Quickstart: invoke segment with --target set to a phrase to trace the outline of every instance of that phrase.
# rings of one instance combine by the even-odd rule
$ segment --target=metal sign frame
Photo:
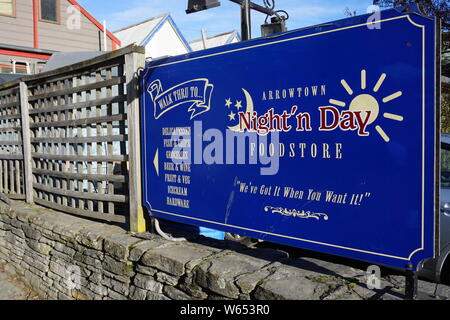
[[[438,35],[440,31],[439,24],[415,13],[400,13],[395,10],[382,11],[382,19],[369,21],[368,15],[341,20],[315,27],[292,31],[273,37],[245,42],[151,62],[147,66],[141,80],[143,90],[141,98],[143,143],[142,144],[144,203],[152,216],[189,224],[217,229],[228,232],[232,232],[290,245],[403,269],[418,269],[425,259],[435,258],[439,253],[439,231],[440,121],[439,46]],[[154,200],[164,196],[164,190],[167,186],[160,175],[161,160],[159,152],[163,138],[160,130],[168,127],[168,120],[188,125],[190,121],[209,115],[212,109],[218,108],[217,96],[223,96],[221,92],[207,76],[203,76],[209,66],[213,69],[218,57],[225,55],[234,59],[253,49],[259,52],[261,48],[287,44],[324,35],[336,34],[340,31],[352,32],[357,28],[367,27],[379,22],[383,27],[387,22],[407,22],[421,32],[422,61],[421,66],[422,72],[421,125],[422,139],[421,216],[421,238],[419,246],[408,255],[396,255],[386,251],[360,247],[355,243],[354,247],[321,241],[318,231],[315,239],[293,235],[288,232],[281,234],[269,226],[264,230],[252,226],[248,217],[243,224],[228,223],[236,199],[232,198],[230,206],[217,211],[224,211],[225,219],[202,214],[189,207],[189,199],[173,210],[155,205]],[[281,205],[265,206],[264,210],[281,216],[303,218],[307,215],[310,220],[328,220],[328,215],[320,213],[287,210]],[[192,84],[200,93],[193,98],[188,94],[178,101],[173,101],[176,90],[186,90],[186,84]],[[200,186],[192,202],[198,203],[201,197],[211,195]],[[385,112],[384,116],[394,121],[404,121],[401,116]],[[395,100],[401,96],[401,92],[396,92],[384,98],[385,102]],[[378,126],[377,131],[380,137],[386,142],[390,140],[388,135]],[[366,70],[361,70],[361,87],[366,89]],[[424,36],[428,33],[433,22],[433,49],[429,39]],[[246,112],[252,95],[246,89],[242,88],[247,103]],[[350,86],[342,79],[342,85],[348,93],[353,92]],[[329,99],[330,104],[340,105],[344,103],[336,99]],[[205,175],[211,167],[204,166],[200,175]],[[384,79],[380,77],[376,86],[378,91]],[[212,181],[221,180],[216,176],[207,176]],[[428,98],[433,87],[433,104]],[[356,130],[360,135],[365,133],[361,126]],[[410,48],[416,45],[409,41],[405,44]],[[188,192],[183,189],[176,189],[181,194]],[[167,85],[161,82],[163,75],[167,81]],[[235,180],[233,188],[237,187],[240,181]],[[431,115],[434,123],[433,128],[429,119]],[[165,124],[158,123],[166,116]],[[201,70],[201,63],[205,63],[205,70]],[[367,112],[366,124],[369,120],[370,112]],[[229,197],[236,197],[235,189]],[[398,152],[392,149],[382,149],[391,152]],[[433,50],[433,59],[428,58]],[[431,164],[430,151],[434,159]],[[193,76],[185,75],[192,71]],[[431,75],[428,70],[434,69]],[[240,130],[244,129],[239,122]],[[235,125],[228,129],[236,129]],[[435,105],[430,110],[430,104]]]

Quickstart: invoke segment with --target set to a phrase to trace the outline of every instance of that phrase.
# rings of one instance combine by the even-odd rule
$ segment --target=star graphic
[[[235,106],[239,111],[242,107],[242,101],[236,101],[236,104]]]
[[[227,99],[226,100],[225,106],[229,108],[232,104],[231,98]]]
[[[235,120],[235,118],[236,114],[231,111],[231,113],[227,116],[229,117],[229,121],[231,121]]]

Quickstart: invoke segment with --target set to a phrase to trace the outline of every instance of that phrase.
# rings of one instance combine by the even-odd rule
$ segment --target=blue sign
[[[417,267],[420,262],[435,255],[435,206],[438,192],[436,176],[438,153],[437,107],[435,103],[436,77],[435,21],[416,14],[386,10],[376,19],[367,15],[245,42],[159,60],[148,63],[142,77],[142,119],[144,204],[153,216],[178,222],[230,232],[279,243],[399,268]]]

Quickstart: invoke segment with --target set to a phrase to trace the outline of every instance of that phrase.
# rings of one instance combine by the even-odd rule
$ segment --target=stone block
[[[128,297],[122,294],[118,293],[113,290],[108,290],[108,297],[114,300],[128,300]]]
[[[135,262],[139,261],[146,251],[157,248],[165,244],[167,245],[167,242],[160,237],[155,235],[151,235],[150,234],[151,238],[150,240],[145,240],[137,243],[131,246],[129,256],[129,260]]]
[[[129,294],[129,283],[126,283],[115,280],[108,277],[104,277],[101,282],[101,284],[108,288],[113,290],[117,293],[119,293],[126,296]]]
[[[130,289],[130,294],[129,296],[131,300],[145,300],[147,295],[147,290],[145,290],[135,286],[131,286]]]
[[[27,240],[27,245],[35,251],[45,256],[49,256],[51,251],[52,251],[52,247],[43,243],[39,242],[38,242],[35,240],[29,240],[28,242]]]
[[[26,237],[30,239],[37,240],[41,237],[41,232],[37,230],[33,226],[25,224],[22,227],[23,232],[24,232]]]
[[[264,268],[260,270],[254,271],[256,272],[246,274],[237,278],[236,282],[235,282],[238,287],[243,294],[249,294],[255,290],[256,286],[273,273],[276,268],[276,266],[271,266],[273,267]]]
[[[182,276],[185,272],[185,266],[190,260],[202,259],[211,255],[211,251],[206,249],[194,248],[181,243],[177,243],[167,247],[161,247],[147,251],[140,260],[144,265],[156,268],[174,276]]]
[[[104,251],[112,257],[118,260],[124,261],[128,259],[130,248],[135,244],[142,240],[134,238],[130,235],[126,234],[114,234],[105,237],[104,242]]]
[[[172,276],[163,272],[159,272],[157,273],[156,274],[156,279],[157,281],[170,286],[175,286],[178,284],[179,278],[177,277]]]
[[[171,300],[171,299],[160,293],[157,293],[149,291],[147,294],[146,300]]]
[[[237,299],[240,292],[234,281],[235,279],[244,274],[252,273],[264,267],[267,263],[267,261],[235,253],[231,253],[215,259],[206,263],[199,265],[195,270],[196,281],[200,286],[218,294],[233,299]]]
[[[192,296],[191,298],[189,295],[182,291],[172,286],[165,286],[163,290],[164,295],[165,295],[171,299],[174,300],[192,300]]]
[[[21,238],[25,238],[25,235],[22,229],[15,228],[11,228],[10,231],[15,235]]]
[[[155,280],[155,279],[149,276],[141,275],[142,274],[137,274],[134,278],[133,283],[139,288],[158,293],[162,293],[163,285]]]
[[[136,266],[136,272],[146,275],[153,276],[158,272],[158,270],[154,268],[145,266],[139,264],[139,265]]]
[[[89,282],[87,285],[87,288],[91,291],[97,295],[106,296],[108,291],[107,292],[107,288],[101,285],[97,284],[93,282]],[[95,298],[94,296],[93,298]]]
[[[269,280],[258,286],[254,293],[254,297],[259,300],[321,300],[330,290],[329,286],[323,283],[314,282],[303,277],[299,277],[295,278],[289,278],[285,279]]]
[[[134,274],[132,262],[126,262],[118,261],[106,255],[102,263],[102,267],[106,270],[118,275],[126,276],[128,277],[133,275]]]

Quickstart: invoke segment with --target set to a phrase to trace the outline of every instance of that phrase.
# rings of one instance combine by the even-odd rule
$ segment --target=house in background
[[[51,56],[55,52],[103,51],[105,47],[103,42],[106,37],[106,50],[114,50],[121,45],[120,41],[108,30],[105,38],[103,25],[92,16],[74,0],[0,0],[0,73],[36,73],[40,71]]]
[[[114,34],[121,42],[123,47],[134,43],[141,46],[145,46],[146,50],[146,57],[155,59],[156,58],[167,56],[173,56],[188,53],[192,51],[188,43],[169,14],[165,14],[160,16],[149,19],[131,26],[123,28],[114,32]]]
[[[241,42],[241,37],[237,31],[229,31],[231,32],[222,33],[214,36],[202,38],[202,39],[192,41],[189,43],[193,51],[197,51],[201,50],[220,46],[232,43]]]

